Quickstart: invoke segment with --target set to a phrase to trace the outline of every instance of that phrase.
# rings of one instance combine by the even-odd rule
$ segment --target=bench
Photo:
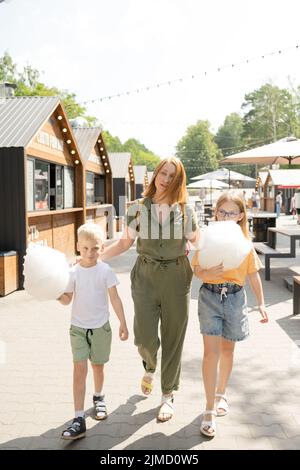
[[[290,253],[286,253],[280,252],[273,248],[263,242],[254,242],[253,244],[255,249],[257,253],[262,254],[265,256],[265,280],[270,280],[270,259],[273,258],[288,258],[292,257]]]
[[[294,282],[293,293],[293,314],[295,315],[300,314],[300,276],[294,276],[293,278]]]

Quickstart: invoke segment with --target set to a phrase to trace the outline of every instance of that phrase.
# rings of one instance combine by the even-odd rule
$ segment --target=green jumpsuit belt
[[[187,256],[182,256],[169,260],[157,260],[140,254],[131,272],[132,295],[135,310],[134,327],[135,344],[143,360],[146,371],[154,372],[157,365],[157,353],[161,343],[161,385],[163,394],[168,394],[174,390],[178,390],[180,375],[182,350],[187,326],[189,305],[190,287],[193,273]],[[160,320],[160,338],[158,333]]]

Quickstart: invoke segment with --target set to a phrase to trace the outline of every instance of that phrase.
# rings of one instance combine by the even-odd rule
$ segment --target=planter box
[[[18,289],[18,257],[16,251],[8,251],[6,252],[0,252],[0,296],[4,296]]]

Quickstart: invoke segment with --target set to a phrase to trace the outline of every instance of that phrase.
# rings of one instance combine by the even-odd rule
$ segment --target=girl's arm
[[[198,265],[194,266],[194,274],[203,281],[206,282],[206,280],[213,280],[211,279],[217,280],[221,278],[224,271],[223,265],[222,263],[218,265],[205,270]]]
[[[262,318],[259,322],[264,323],[268,322],[268,316],[266,310],[263,291],[261,280],[260,276],[258,272],[253,272],[255,273],[248,274],[249,282],[252,290],[257,300],[259,312],[260,312]]]
[[[104,251],[100,256],[99,258],[104,261],[111,258],[119,255],[128,250],[133,244],[135,240],[135,235],[134,235],[132,230],[131,230],[126,226],[123,232],[122,236],[118,241],[107,247],[105,247]]]
[[[114,286],[108,289],[110,300],[110,301],[115,312],[120,322],[119,331],[119,336],[122,341],[127,340],[128,338],[128,331],[122,302],[118,294],[118,292],[116,286]]]

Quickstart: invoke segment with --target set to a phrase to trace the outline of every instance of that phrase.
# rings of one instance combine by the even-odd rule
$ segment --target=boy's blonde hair
[[[78,239],[83,238],[85,238],[93,240],[99,240],[102,244],[104,241],[104,233],[101,227],[98,225],[94,223],[87,223],[82,225],[78,228],[77,233]]]
[[[217,201],[215,211],[215,220],[217,220],[217,213],[223,203],[232,201],[233,202],[239,207],[240,212],[244,214],[244,216],[241,220],[237,222],[240,226],[244,234],[247,239],[251,239],[251,237],[249,231],[249,226],[247,218],[247,212],[245,204],[245,201],[242,195],[228,191],[221,194]]]

